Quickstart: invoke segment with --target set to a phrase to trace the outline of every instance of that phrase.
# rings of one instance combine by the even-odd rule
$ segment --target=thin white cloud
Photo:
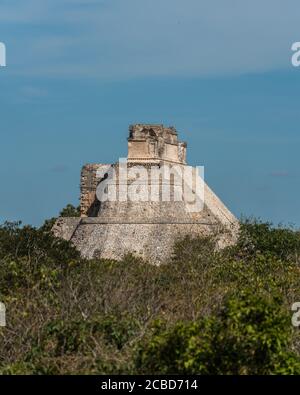
[[[271,175],[273,177],[280,177],[280,178],[284,177],[288,177],[290,175],[289,172],[282,170],[280,171],[275,171],[271,172],[270,176]]]
[[[51,172],[58,173],[66,173],[69,169],[69,167],[67,165],[63,164],[58,164],[56,165],[51,168]]]
[[[28,85],[29,86],[23,86],[20,91],[20,94],[26,98],[35,99],[40,99],[46,97],[47,97],[48,93],[47,90],[44,89],[36,86],[32,86]]]

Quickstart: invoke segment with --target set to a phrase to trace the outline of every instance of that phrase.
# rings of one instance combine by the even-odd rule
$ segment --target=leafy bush
[[[165,329],[161,324],[155,327],[152,337],[141,344],[136,362],[137,369],[142,373],[163,374],[280,374],[300,374],[300,358],[294,354],[287,351],[291,341],[289,319],[280,309],[276,300],[271,301],[261,297],[255,296],[251,293],[244,293],[238,297],[229,297],[223,308],[217,316],[195,322],[182,322],[169,329]]]
[[[117,262],[110,260],[83,260],[69,242],[55,238],[51,232],[55,218],[38,228],[14,223],[6,223],[0,227],[0,300],[6,304],[8,326],[0,329],[0,374],[52,374],[153,373],[246,374],[299,374],[300,331],[294,330],[290,322],[290,305],[299,299],[300,279],[299,250],[299,232],[290,228],[276,227],[256,221],[243,221],[236,246],[220,251],[216,249],[216,237],[196,238],[186,237],[175,244],[172,259],[159,267],[148,264],[130,255]],[[78,215],[78,209],[68,205],[59,215]]]
[[[10,223],[6,222],[4,225],[0,226],[0,258],[10,257],[13,258],[26,257],[31,260],[41,260],[45,258],[49,258],[61,263],[65,262],[71,259],[75,259],[79,258],[79,254],[72,245],[64,240],[56,238],[51,232],[45,232],[44,229],[39,229],[29,226],[20,227],[21,223]]]
[[[300,231],[295,231],[291,228],[286,228],[281,226],[276,228],[270,223],[264,223],[253,218],[252,220],[246,220],[240,224],[240,237],[237,245],[237,249],[245,254],[257,254],[255,253],[269,254],[279,259],[288,260],[298,260],[300,256]]]

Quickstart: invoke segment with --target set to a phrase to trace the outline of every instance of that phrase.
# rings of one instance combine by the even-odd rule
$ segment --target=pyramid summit
[[[88,164],[83,167],[81,173],[81,195],[80,208],[81,216],[77,218],[59,217],[53,228],[54,235],[72,242],[85,258],[121,259],[127,252],[159,265],[170,257],[176,240],[187,235],[192,237],[218,234],[218,243],[220,247],[232,244],[235,240],[239,222],[235,217],[205,183],[200,169],[188,165],[186,159],[187,144],[178,140],[178,133],[174,127],[166,127],[162,125],[144,124],[137,124],[129,126],[128,149],[128,156],[112,164]]]
[[[174,127],[169,127],[167,128],[162,125],[153,125],[137,124],[129,126],[128,151],[128,161],[142,163],[145,161],[149,161],[153,162],[158,161],[165,161],[186,164],[186,151],[187,143],[178,141],[178,133]]]

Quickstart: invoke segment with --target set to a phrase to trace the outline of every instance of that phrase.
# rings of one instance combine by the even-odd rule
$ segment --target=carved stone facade
[[[185,200],[176,201],[176,188],[181,187],[181,177],[177,178],[177,173],[184,173],[189,167],[186,162],[186,143],[178,141],[177,131],[172,127],[164,127],[160,125],[137,124],[129,127],[128,154],[125,178],[120,176],[122,163],[108,164],[89,164],[84,166],[81,173],[81,218],[59,218],[53,229],[55,235],[72,241],[84,257],[91,258],[121,259],[124,254],[132,253],[154,263],[160,263],[165,261],[170,257],[175,240],[186,235],[194,236],[211,234],[216,232],[220,233],[219,243],[220,247],[230,244],[235,241],[238,225],[237,220],[205,183],[203,183],[204,201],[203,209],[195,212],[189,210],[191,203]],[[176,167],[176,172],[167,180],[170,184],[170,201],[162,200],[162,190],[165,184],[164,176],[158,178],[158,182],[150,185],[149,180],[153,175],[153,169],[159,172],[165,165]],[[120,198],[121,190],[133,187],[144,191],[148,198],[152,192],[153,185],[157,187],[157,195],[154,200],[142,198],[140,201],[124,200]],[[104,189],[116,185],[116,199],[105,201],[99,198],[99,187]],[[138,170],[140,174],[142,169],[142,175],[138,175],[138,184],[134,173]]]
[[[172,127],[167,128],[162,125],[150,125],[138,124],[136,125],[131,125],[129,129],[130,133],[128,140],[128,161],[141,163],[145,161],[149,161],[154,162],[163,160],[163,161],[186,164],[186,142],[179,142],[176,129]]]

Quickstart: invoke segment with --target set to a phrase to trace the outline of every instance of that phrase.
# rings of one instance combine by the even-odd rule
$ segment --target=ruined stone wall
[[[182,201],[147,201],[133,202],[129,200],[125,202],[105,202],[98,206],[93,215],[91,215],[91,204],[95,206],[96,189],[99,182],[97,175],[97,170],[106,171],[109,165],[90,165],[83,168],[83,179],[82,192],[84,193],[83,206],[85,215],[80,219],[62,218],[57,221],[55,231],[58,236],[71,240],[85,258],[121,259],[125,254],[130,252],[150,262],[158,264],[167,260],[171,255],[174,243],[177,239],[186,235],[195,236],[205,236],[222,231],[218,246],[223,247],[232,243],[235,239],[237,223],[236,219],[226,207],[210,189],[205,183],[204,188],[204,197],[205,201],[204,208],[200,212],[190,213],[186,210],[186,202]],[[131,183],[130,176],[127,181],[127,188]],[[150,164],[144,168],[150,171]],[[175,178],[172,185],[176,185]],[[130,164],[133,168],[137,165]]]
[[[120,260],[126,253],[131,253],[151,263],[158,264],[168,261],[172,253],[175,241],[186,235],[194,236],[206,236],[217,232],[222,229],[217,225],[202,223],[204,224],[154,223],[143,224],[135,223],[104,223],[98,218],[85,218],[78,229],[73,241],[83,256],[89,259],[96,258],[100,258]]]
[[[97,215],[99,209],[99,205],[98,201],[96,197],[96,189],[98,185],[101,178],[97,177],[97,173],[100,172],[105,175],[106,170],[111,166],[107,164],[88,164],[83,167],[81,172],[80,193],[80,205],[81,217],[93,217]]]

